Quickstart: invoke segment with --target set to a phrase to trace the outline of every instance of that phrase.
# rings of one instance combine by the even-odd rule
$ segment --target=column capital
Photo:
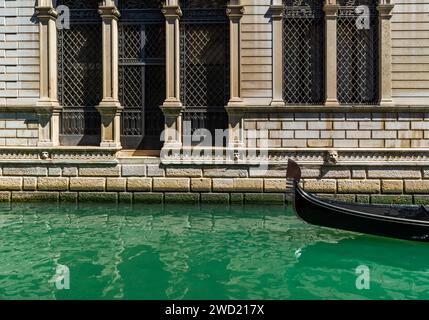
[[[231,19],[241,19],[241,18],[245,12],[245,9],[243,5],[228,5],[226,11],[227,16]]]
[[[39,20],[48,20],[53,19],[53,20],[57,19],[58,15],[57,11],[52,7],[43,6],[39,6],[35,8],[35,13],[36,15]]]
[[[393,4],[380,4],[377,6],[378,14],[379,12],[379,17],[383,19],[391,19],[394,6]]]
[[[181,9],[180,6],[176,5],[164,5],[161,11],[167,20],[167,18],[173,19],[177,19],[181,18],[183,14]]]
[[[176,104],[170,103],[172,104],[167,104],[165,103],[161,106],[160,107],[162,111],[165,116],[176,116],[180,114],[184,109],[183,105],[181,103],[177,103],[176,101]]]
[[[326,19],[335,19],[337,16],[339,9],[339,5],[335,4],[325,4],[323,7],[323,12],[324,10]]]
[[[101,6],[98,8],[98,12],[102,19],[113,19],[118,20],[120,16],[120,13],[118,9],[114,6]]]
[[[284,15],[284,6],[282,5],[275,4],[270,6],[270,11],[272,19],[282,19]]]

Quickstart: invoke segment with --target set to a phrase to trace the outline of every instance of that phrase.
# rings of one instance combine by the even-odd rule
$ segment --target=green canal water
[[[281,207],[173,206],[135,206],[97,205],[65,206],[63,205],[0,205],[0,299],[369,299],[400,299],[429,298],[429,244],[407,242],[319,228],[307,225],[296,218],[291,209]],[[358,275],[355,269],[365,265],[369,271],[369,290],[360,290],[355,286]],[[69,268],[70,289],[57,289],[58,283],[65,283],[55,274],[59,265]]]

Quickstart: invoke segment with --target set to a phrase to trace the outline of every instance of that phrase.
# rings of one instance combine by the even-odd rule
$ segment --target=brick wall
[[[429,113],[305,113],[285,113],[281,114],[247,114],[244,125],[247,147],[261,147],[261,141],[255,133],[255,130],[266,130],[268,134],[268,147],[273,148],[402,148],[429,148]]]
[[[31,106],[35,104],[39,97],[39,57],[38,26],[34,17],[34,12],[35,0],[0,0],[0,106],[5,105],[9,106],[22,105]]]
[[[0,146],[36,146],[38,141],[38,122],[36,114],[26,113],[0,113]]]

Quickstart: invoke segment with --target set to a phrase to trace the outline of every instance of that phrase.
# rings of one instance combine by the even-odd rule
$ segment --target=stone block
[[[378,180],[338,180],[338,192],[341,193],[351,193],[362,194],[362,193],[366,194],[379,193],[380,191],[380,181]]]
[[[22,186],[22,180],[24,180],[20,177],[0,177],[0,191],[17,191],[21,190]]]
[[[278,194],[274,193],[270,194],[262,193],[258,194],[249,193],[245,194],[245,203],[248,204],[255,204],[276,205],[284,205],[285,203],[285,194]]]
[[[371,195],[371,203],[374,204],[387,204],[404,205],[411,204],[413,203],[413,199],[411,195]]]
[[[200,194],[196,193],[167,193],[164,195],[165,203],[191,204],[195,204],[199,203],[200,199]]]
[[[16,191],[12,192],[12,202],[58,202],[59,200],[59,193],[57,192],[14,192]]]
[[[79,170],[79,175],[83,177],[119,177],[120,175],[120,167],[118,166],[112,167],[108,166],[110,167],[80,167]]]
[[[202,169],[194,168],[166,168],[166,173],[167,177],[201,177],[202,175]]]
[[[134,191],[141,192],[148,192],[152,190],[152,178],[128,178],[127,181],[127,190],[130,192]]]
[[[209,178],[192,178],[191,181],[191,190],[194,192],[210,192],[212,187],[212,180]]]
[[[117,203],[118,201],[118,194],[114,192],[79,192],[79,202],[85,202],[106,203]]]
[[[104,191],[105,189],[105,179],[103,178],[93,178],[85,177],[87,178],[81,177],[74,177],[70,178],[70,190],[73,191]]]
[[[68,189],[68,180],[70,179],[63,177],[39,177],[38,180],[38,190],[43,191],[67,191]]]
[[[122,192],[126,191],[127,178],[107,178],[106,181],[106,190],[109,191],[115,191]]]
[[[429,180],[405,180],[405,192],[409,194],[429,194]]]
[[[213,191],[216,192],[233,192],[234,190],[234,180],[232,179],[218,179],[216,178],[212,180],[213,186]]]
[[[265,192],[271,193],[273,192],[275,193],[286,192],[289,190],[287,186],[287,180],[285,179],[265,179],[264,182],[264,188]]]
[[[227,193],[203,193],[205,194],[201,194],[201,203],[216,204],[229,204],[230,199],[230,195]]]
[[[142,177],[146,176],[147,172],[147,169],[146,165],[122,165],[122,176],[125,177]]]
[[[263,192],[263,179],[259,179],[255,178],[243,179],[238,178],[234,179],[234,191],[239,192]]]
[[[153,181],[153,190],[155,191],[168,192],[173,192],[177,191],[182,192],[189,192],[190,190],[190,179],[188,178],[154,178]]]
[[[403,180],[382,180],[382,193],[389,194],[402,194],[403,192],[403,184],[404,186]]]
[[[335,193],[336,191],[336,180],[330,179],[325,179],[321,180],[305,180],[304,183],[304,188],[307,192],[316,193]]]
[[[152,204],[162,204],[164,201],[164,194],[162,193],[140,193],[136,192],[135,194],[134,192],[134,201],[135,203]]]

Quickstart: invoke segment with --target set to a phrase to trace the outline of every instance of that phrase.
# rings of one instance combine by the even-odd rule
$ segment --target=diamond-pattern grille
[[[319,104],[323,102],[324,94],[324,25],[322,11],[322,2],[310,0],[284,0],[285,10],[283,22],[283,98],[286,103],[295,104]]]
[[[227,125],[227,118],[224,108],[229,98],[229,35],[228,22],[225,12],[225,1],[193,1],[182,1],[183,16],[180,27],[181,73],[181,100],[185,107],[183,119],[192,123],[191,133],[198,129],[208,129],[214,134],[214,129],[225,129]],[[209,16],[205,15],[210,10]],[[190,132],[184,132],[185,136]]]
[[[145,2],[128,0],[122,3],[121,18],[119,28],[119,96],[121,104],[124,108],[122,115],[122,125],[121,129],[123,137],[159,136],[164,126],[164,118],[160,108],[165,98],[165,31],[163,19],[160,9],[160,1],[153,1]]]
[[[376,104],[378,101],[378,30],[377,26],[378,22],[375,5],[375,1],[365,0],[341,0],[337,23],[338,33],[338,49],[337,59],[338,69],[337,73],[338,83],[338,98],[341,103],[348,104]],[[370,25],[369,29],[359,29],[357,23],[360,14],[355,13],[356,6],[365,5],[370,9],[370,14],[369,19]]]
[[[102,57],[101,34],[101,20],[95,17],[92,21],[87,18],[90,16],[97,16],[97,12],[95,8],[96,1],[63,1],[61,4],[69,5],[73,17],[78,17],[81,11],[83,20],[76,19],[72,19],[70,29],[63,29],[58,31],[58,97],[60,104],[64,107],[61,118],[61,134],[66,135],[100,135],[100,119],[99,114],[94,107],[99,104],[102,98]]]

